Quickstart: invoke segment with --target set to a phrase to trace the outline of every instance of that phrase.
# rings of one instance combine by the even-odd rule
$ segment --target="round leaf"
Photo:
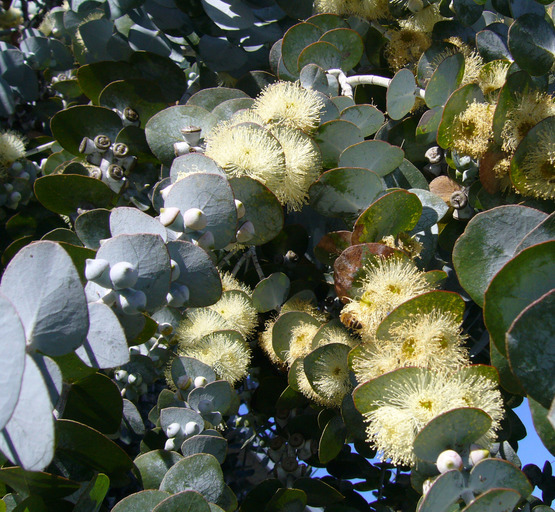
[[[41,471],[49,465],[54,455],[54,421],[48,389],[37,365],[31,356],[26,354],[24,369],[19,396],[15,407],[8,422],[0,433],[0,450],[10,461],[28,471]]]
[[[465,480],[462,472],[458,470],[451,470],[442,474],[436,479],[431,487],[424,497],[418,508],[418,512],[429,512],[448,511],[460,499],[461,493],[465,488]]]
[[[531,191],[542,192],[542,188],[546,188],[549,195],[552,186],[551,182],[553,173],[550,161],[546,154],[543,160],[538,161],[538,149],[541,148],[545,151],[548,151],[546,146],[545,137],[552,137],[547,135],[555,130],[555,116],[551,116],[543,120],[530,129],[530,130],[518,146],[512,159],[510,173],[511,181],[516,189],[525,195],[529,195]],[[532,165],[532,162],[535,156],[537,164]]]
[[[354,143],[363,141],[363,136],[358,126],[351,122],[346,120],[331,120],[320,125],[314,137],[315,142],[318,144],[322,155],[323,166],[329,168],[337,166],[340,154],[347,148]],[[361,167],[367,167],[363,164]]]
[[[180,272],[177,282],[186,285],[192,293],[191,293],[186,306],[193,307],[204,307],[215,303],[220,298],[222,291],[222,287],[219,273],[209,255],[201,248],[189,242],[181,241],[172,241],[167,244],[167,248],[171,259],[178,264]]]
[[[378,110],[375,106],[366,104],[359,104],[346,107],[340,113],[340,119],[352,122],[359,128],[363,137],[368,137],[374,133],[383,125],[385,118],[382,112]]]
[[[0,364],[3,369],[0,379],[0,387],[3,391],[0,395],[0,431],[4,428],[16,406],[21,387],[24,370],[25,346],[26,348],[25,333],[21,321],[13,305],[7,298],[0,294],[0,330],[3,334],[3,349],[0,353]]]
[[[295,311],[291,311],[283,314],[280,316],[274,325],[272,331],[272,345],[277,356],[284,361],[286,360],[286,354],[289,350],[289,346],[292,334],[291,333],[295,327],[302,323],[307,323],[319,327],[320,322],[307,313]]]
[[[101,247],[97,253],[97,259],[106,259],[111,266],[119,262],[128,262],[137,267],[138,279],[133,288],[144,292],[147,298],[147,309],[155,309],[165,303],[170,281],[170,264],[168,253],[160,236],[149,234],[138,234],[132,235],[122,234],[109,239]]]
[[[280,272],[277,272],[262,280],[255,287],[252,297],[253,303],[259,313],[264,313],[276,309],[284,303],[289,293],[290,285],[290,280],[286,275]]]
[[[224,438],[211,435],[196,435],[187,439],[182,443],[181,450],[184,456],[188,456],[201,453],[205,453],[213,455],[221,465],[224,462],[227,451],[227,442]]]
[[[346,428],[342,420],[341,416],[334,416],[325,426],[322,433],[319,444],[318,455],[321,463],[326,464],[337,456],[340,452],[345,442]]]
[[[217,502],[223,495],[225,486],[221,467],[217,460],[214,456],[207,454],[196,454],[184,458],[170,468],[166,474],[160,485],[160,490],[164,490],[174,494],[182,491],[191,490],[199,492],[210,502]]]
[[[331,43],[338,51],[340,55],[340,63],[339,67],[345,72],[354,68],[360,61],[364,52],[364,45],[361,36],[354,30],[346,28],[336,28],[325,32],[320,38],[320,41]],[[330,69],[323,66],[323,69]]]
[[[87,366],[101,369],[114,368],[129,362],[129,352],[125,334],[117,317],[110,307],[101,303],[88,303],[89,317],[89,329],[87,337],[82,346],[77,349],[75,353]]]
[[[173,495],[159,503],[151,512],[210,512],[211,508],[207,501],[199,493],[192,491],[184,491]]]
[[[170,172],[171,181],[173,183],[189,174],[199,173],[204,173],[217,174],[225,177],[226,174],[213,160],[201,153],[187,153],[174,159],[171,165]]]
[[[147,233],[160,236],[166,243],[167,237],[167,232],[162,224],[150,216],[136,208],[126,207],[119,207],[111,210],[109,224],[112,237],[122,234],[132,235],[131,234]]]
[[[517,503],[520,501],[520,496],[517,492],[510,489],[489,489],[475,499],[463,509],[463,512],[480,512],[493,509],[497,512],[512,512]]]
[[[123,112],[126,107],[132,108],[139,116],[140,126],[144,127],[149,119],[167,106],[161,89],[155,82],[147,80],[134,78],[115,81],[106,86],[101,92],[98,100],[100,105]]]
[[[111,379],[101,373],[97,373],[73,383],[69,391],[64,411],[64,418],[74,420],[88,425],[105,434],[114,434],[120,426],[122,417],[123,401],[118,388]]]
[[[88,210],[95,208],[103,208],[112,206],[115,196],[114,192],[102,181],[91,177],[73,174],[54,174],[38,178],[33,185],[38,200],[48,209],[56,213],[64,215],[74,215],[79,209]]]
[[[122,127],[122,123],[119,115],[108,108],[97,106],[85,105],[70,107],[55,114],[51,120],[50,125],[53,136],[62,147],[74,155],[79,155],[79,147],[81,142],[84,137],[88,137],[93,140],[99,134],[106,135],[113,143]]]
[[[519,380],[529,396],[542,404],[545,408],[549,408],[555,396],[555,383],[552,377],[555,373],[555,346],[551,342],[555,334],[555,319],[553,313],[555,309],[555,291],[551,290],[523,310],[515,319],[506,335],[506,348],[508,357],[512,370]]]
[[[261,245],[275,238],[282,230],[284,218],[283,213],[283,208],[273,193],[263,184],[251,178],[246,177],[234,178],[230,179],[229,183],[232,187],[235,199],[240,200],[245,207],[245,216],[239,222],[251,221],[254,226],[254,236],[248,242],[249,245]]]
[[[191,105],[200,107],[210,112],[214,110],[219,105],[227,101],[235,99],[249,99],[248,95],[242,91],[234,88],[220,87],[214,87],[202,89],[191,96],[187,102],[187,105]]]
[[[124,498],[116,504],[112,510],[114,512],[151,512],[156,505],[171,495],[167,492],[156,490],[145,490],[130,495]]]
[[[440,453],[448,449],[459,451],[471,443],[476,441],[491,428],[491,418],[483,410],[474,408],[459,408],[444,413],[437,416],[424,427],[415,438],[413,448],[417,458],[430,462],[435,462]]]
[[[383,189],[382,180],[373,172],[364,168],[337,168],[324,172],[319,179],[309,188],[310,202],[311,206],[320,214],[330,217],[340,217],[349,220],[360,215],[375,199]]]
[[[502,354],[506,356],[505,343],[505,335],[514,320],[526,306],[542,296],[554,287],[553,275],[555,277],[555,241],[535,245],[524,250],[504,265],[502,269],[496,274],[486,291],[484,298],[484,320],[492,339]]]
[[[75,223],[75,232],[85,246],[86,247],[96,250],[100,247],[100,240],[110,238],[111,234],[110,233],[109,223],[110,211],[105,209],[87,210],[76,218]]]
[[[299,23],[288,29],[284,36],[281,51],[283,63],[290,73],[297,75],[300,69],[297,62],[297,58],[301,54],[302,50],[310,44],[318,41],[324,31],[312,23]]]
[[[174,464],[183,459],[181,455],[175,451],[157,450],[152,450],[137,457],[134,462],[140,473],[143,487],[146,489],[158,489],[158,488],[166,473]]]
[[[387,111],[390,118],[395,120],[402,119],[414,106],[416,99],[415,93],[416,91],[416,82],[413,74],[410,70],[403,68],[397,72],[391,81],[387,90]]]
[[[416,225],[422,213],[422,204],[416,195],[404,190],[395,190],[384,195],[369,206],[360,216],[357,220],[353,231],[352,244],[358,244],[366,242],[379,242],[383,237],[391,235],[395,236],[402,232],[407,232],[413,229]]]
[[[369,140],[358,143],[353,143],[342,152],[339,159],[339,167],[359,167],[366,168],[375,172],[378,176],[382,177],[393,171],[403,163],[404,151],[400,148],[380,140]]]
[[[407,320],[414,315],[425,315],[434,312],[447,313],[454,314],[456,323],[462,323],[465,309],[465,303],[462,297],[458,293],[447,291],[431,291],[417,296],[404,302],[396,308],[382,321],[377,330],[376,337],[383,340],[390,338],[390,334],[391,328]]]
[[[547,217],[544,213],[534,209],[518,205],[509,205],[499,207],[480,213],[471,219],[464,232],[457,241],[453,250],[453,262],[460,283],[474,301],[483,308],[484,294],[490,282],[503,265],[512,258],[518,245],[527,234]]]
[[[508,42],[509,49],[517,64],[531,75],[536,76],[545,74],[551,69],[555,61],[555,30],[552,23],[547,22],[544,17],[536,14],[529,13],[521,16],[513,22],[509,29]]]
[[[12,260],[5,271],[0,286],[0,290],[12,303],[19,315],[25,331],[27,343],[31,350],[36,350],[49,355],[63,355],[73,351],[83,343],[89,326],[87,304],[79,276],[68,254],[57,243],[44,241],[32,244],[23,248]]]
[[[133,462],[122,448],[96,430],[83,424],[71,420],[59,419],[56,423],[56,447],[59,452],[84,465],[89,468],[105,473],[111,478],[115,479],[131,469]]]
[[[515,489],[523,498],[527,498],[531,493],[533,489],[525,475],[515,466],[509,462],[504,460],[493,458],[488,458],[481,461],[472,468],[467,486],[477,493],[481,493],[492,488],[499,487]]]
[[[188,105],[177,105],[168,108],[158,113],[149,119],[145,127],[145,133],[149,146],[156,157],[165,165],[170,165],[175,156],[173,144],[184,140],[181,129],[191,126],[197,126],[201,128],[201,133],[203,137],[211,130],[218,120],[208,111],[200,107]]]
[[[481,90],[477,84],[468,84],[456,90],[450,95],[444,108],[441,122],[438,129],[437,140],[438,144],[443,148],[448,148],[453,142],[453,137],[451,131],[455,117],[465,110],[469,104],[476,100],[479,102],[485,101]]]
[[[212,174],[196,173],[184,177],[173,185],[165,201],[165,207],[178,207],[182,215],[191,208],[198,208],[205,214],[207,223],[205,229],[198,231],[204,233],[209,231],[213,234],[215,248],[220,249],[228,245],[235,235],[237,220],[237,214],[232,190],[227,180],[221,176]]]

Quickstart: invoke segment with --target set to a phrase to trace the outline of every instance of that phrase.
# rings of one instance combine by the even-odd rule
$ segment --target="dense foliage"
[[[513,410],[527,396],[537,434],[555,456],[554,248],[555,152],[555,31],[549,0],[148,0],[3,1],[0,10],[0,248],[1,254],[0,511],[266,512],[289,511],[546,512],[555,496],[551,464],[522,466],[516,451],[527,430]]]

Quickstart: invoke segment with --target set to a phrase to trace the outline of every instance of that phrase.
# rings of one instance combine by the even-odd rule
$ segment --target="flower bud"
[[[196,240],[196,245],[207,251],[210,251],[214,249],[215,245],[215,241],[212,232],[208,231],[206,231],[201,237]]]
[[[121,309],[125,314],[131,315],[138,314],[145,310],[147,301],[146,295],[141,290],[135,290],[131,288],[126,288],[128,289],[119,290],[118,297],[118,302]]]
[[[197,231],[205,228],[207,224],[207,218],[203,211],[197,208],[191,208],[183,213],[183,222],[185,226],[189,229]]]
[[[128,374],[128,372],[127,371],[122,369],[123,370],[120,370],[116,371],[114,375],[116,380],[120,382],[127,382]]]
[[[235,199],[235,205],[237,213],[237,218],[240,219],[244,217],[246,213],[245,207],[242,201]]]
[[[170,262],[171,276],[171,281],[173,282],[177,280],[179,278],[180,274],[180,269],[179,265],[176,261],[172,259]]]
[[[247,221],[239,229],[236,234],[236,238],[238,243],[245,243],[249,241],[254,237],[255,231],[254,225],[251,221]]]
[[[489,451],[476,444],[472,444],[470,448],[470,452],[469,459],[472,466],[476,465],[479,462],[484,459],[489,457],[490,455]]]
[[[186,304],[189,299],[189,288],[185,285],[180,285],[175,283],[171,285],[170,292],[167,294],[166,299],[169,306],[176,307],[181,307]]]
[[[179,208],[175,207],[169,207],[167,208],[162,208],[160,212],[159,221],[166,227],[175,231],[183,231],[184,228],[183,223],[183,219],[180,213]]]
[[[185,426],[184,431],[187,436],[190,436],[198,434],[200,432],[200,428],[198,424],[193,421],[189,421]]]
[[[444,473],[448,471],[456,469],[459,470],[463,468],[463,462],[461,457],[458,453],[453,450],[445,450],[437,457],[436,465],[440,473]]]
[[[103,259],[86,259],[85,266],[85,276],[87,280],[92,281],[99,285],[107,288],[111,288],[111,282],[109,278],[110,269],[108,261]]]
[[[190,387],[191,383],[191,378],[187,375],[183,375],[179,377],[178,378],[175,383],[177,388],[181,390],[185,390]]]
[[[173,326],[170,323],[164,322],[158,324],[158,329],[157,327],[158,332],[164,336],[168,336],[172,334],[174,330]]]
[[[142,382],[142,378],[141,374],[137,373],[132,373],[128,375],[128,379],[127,380],[128,384],[133,385],[139,386]]]
[[[194,380],[194,387],[196,388],[205,386],[208,383],[206,378],[202,376],[197,376]]]
[[[175,422],[169,425],[166,429],[166,434],[168,438],[174,438],[179,433],[181,428],[179,423]]]
[[[172,437],[172,438],[167,439],[165,444],[164,448],[166,451],[170,451],[175,449],[175,438]]]
[[[198,409],[201,414],[208,413],[212,413],[214,410],[214,406],[212,400],[204,399],[205,400],[200,400],[198,405]]]
[[[132,288],[136,283],[138,279],[138,271],[136,266],[126,261],[122,261],[117,263],[111,267],[109,276],[115,290],[119,290],[127,288]]]
[[[177,157],[181,156],[190,152],[190,145],[185,141],[178,141],[173,144],[174,152],[175,156]]]

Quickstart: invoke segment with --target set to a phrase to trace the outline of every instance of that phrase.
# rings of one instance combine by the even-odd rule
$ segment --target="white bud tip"
[[[166,434],[168,438],[173,438],[179,433],[180,429],[180,424],[176,422],[174,422],[168,426],[166,430]]]
[[[197,208],[191,208],[183,213],[183,218],[184,226],[189,229],[197,231],[204,229],[207,225],[207,218],[203,211]]]
[[[478,445],[474,444],[470,446],[470,453],[469,457],[470,461],[473,466],[482,460],[487,458],[490,456],[490,452],[486,449],[485,449]]]
[[[165,189],[160,190],[160,194],[164,200],[166,200],[171,189],[172,189],[173,185],[170,185],[164,188]]]
[[[162,208],[159,218],[160,222],[166,227],[171,226],[176,220],[180,212],[179,208],[175,207],[170,207],[166,208]],[[168,189],[163,189],[166,190]]]
[[[172,438],[167,439],[164,448],[166,451],[170,451],[175,449],[175,438],[172,437]]]
[[[99,278],[109,267],[109,261],[102,259],[86,259],[85,266],[85,276],[88,281],[93,281]]]
[[[119,370],[115,372],[115,378],[118,382],[119,381],[127,382],[128,372],[124,370]]]
[[[240,219],[244,217],[246,212],[245,207],[242,201],[235,199],[235,205],[237,213],[237,218]]]
[[[132,288],[136,283],[138,279],[138,271],[136,266],[128,262],[123,261],[117,263],[110,268],[110,279],[115,290],[119,290],[127,288]]]
[[[158,331],[161,335],[167,336],[173,333],[174,329],[172,325],[168,323],[163,322],[165,323],[160,323],[158,326]]]
[[[196,434],[200,432],[200,428],[198,424],[196,422],[190,421],[185,426],[184,431],[187,436],[191,436]]]
[[[451,470],[460,470],[463,466],[463,462],[461,457],[458,453],[453,450],[445,450],[437,457],[436,465],[440,473],[444,473]]]
[[[179,278],[180,274],[180,269],[179,265],[176,261],[172,259],[170,262],[171,274],[171,282],[175,281]]]
[[[206,385],[207,384],[207,380],[206,378],[202,376],[199,376],[194,379],[194,384],[195,388],[202,387]]]
[[[204,414],[205,413],[212,413],[214,410],[214,406],[212,401],[211,400],[203,399],[205,400],[200,400],[198,407],[199,412]]]
[[[238,243],[245,243],[249,241],[254,237],[255,231],[253,223],[250,221],[246,221],[240,228],[237,232],[236,237]]]

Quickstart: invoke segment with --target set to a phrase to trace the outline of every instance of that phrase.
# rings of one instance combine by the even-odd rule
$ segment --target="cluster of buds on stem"
[[[93,140],[87,137],[83,138],[79,147],[79,152],[86,155],[87,162],[97,167],[91,172],[91,176],[96,178],[107,184],[114,192],[119,193],[126,185],[128,180],[128,176],[136,164],[137,158],[130,154],[128,145],[121,143],[113,143],[107,135],[97,135]]]
[[[197,126],[187,126],[183,128],[182,127],[181,132],[183,137],[183,141],[176,142],[173,146],[176,157],[189,153],[198,152],[203,153],[204,150],[200,144],[201,134],[201,128]]]

